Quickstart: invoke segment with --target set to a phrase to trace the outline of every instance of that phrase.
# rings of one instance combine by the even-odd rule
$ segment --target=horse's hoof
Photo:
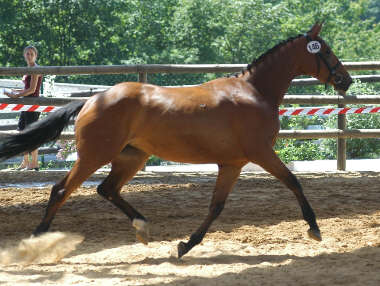
[[[308,236],[313,239],[317,241],[322,241],[321,233],[320,233],[319,229],[309,229],[308,232]]]
[[[32,234],[31,236],[36,237],[40,236],[45,233],[47,232],[47,228],[44,228],[38,227]]]
[[[137,240],[147,245],[149,240],[149,232],[147,223],[143,220],[139,219],[134,219],[132,223],[132,224],[136,229],[136,236]]]
[[[138,231],[137,230],[136,235],[137,240],[146,245],[148,244],[149,238],[148,234],[145,232]]]
[[[188,250],[185,243],[184,242],[180,242],[177,247],[178,253],[178,259],[179,259],[185,254],[189,251]]]

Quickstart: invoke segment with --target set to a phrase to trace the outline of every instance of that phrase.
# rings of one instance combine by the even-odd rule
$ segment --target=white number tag
[[[307,49],[309,53],[313,53],[314,54],[319,52],[321,48],[321,46],[320,42],[316,41],[310,41],[307,45]]]

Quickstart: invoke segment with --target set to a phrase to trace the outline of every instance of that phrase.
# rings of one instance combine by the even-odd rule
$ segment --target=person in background
[[[42,81],[42,75],[32,74],[34,75],[24,75],[23,77],[24,89],[20,90],[14,89],[10,92],[4,92],[4,94],[11,98],[28,97],[39,97],[40,93],[40,89]],[[16,170],[32,170],[39,171],[38,158],[38,148],[30,153],[24,154],[23,160],[21,164]],[[22,111],[19,118],[18,126],[18,130],[21,131],[29,125],[34,122],[38,120],[40,113],[38,112],[30,112]],[[28,67],[34,67],[38,66],[36,62],[38,54],[37,49],[33,46],[27,46],[24,50],[23,55]],[[29,155],[31,155],[31,160],[29,160]]]

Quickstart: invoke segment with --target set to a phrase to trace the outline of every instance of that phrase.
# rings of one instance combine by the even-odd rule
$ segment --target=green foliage
[[[278,140],[275,147],[276,152],[282,161],[286,163],[293,161],[302,161],[319,160],[324,159],[324,155],[317,144],[311,140],[303,140],[288,139],[284,140]]]
[[[378,0],[370,0],[369,3],[368,10],[366,11],[365,18],[369,18],[373,17],[374,18],[376,23],[378,24],[380,21],[380,6]]]
[[[40,163],[39,166],[40,170],[58,169],[70,169],[73,167],[74,163],[73,161],[57,161],[49,160],[47,163],[43,164]]]
[[[76,144],[75,140],[58,140],[56,143],[56,144],[59,148],[59,152],[57,154],[57,158],[61,160],[65,160],[70,154],[76,152]]]
[[[323,36],[332,47],[338,56],[347,60],[380,59],[380,46],[377,41],[380,37],[379,8],[377,0],[312,0],[308,1],[296,0],[239,0],[235,1],[221,0],[163,0],[159,1],[137,0],[58,0],[54,1],[40,0],[29,1],[13,0],[2,0],[0,4],[0,62],[5,66],[24,66],[22,51],[27,44],[36,44],[40,54],[38,62],[42,65],[106,65],[148,63],[249,63],[280,41],[308,30],[317,19],[325,20]],[[103,75],[77,76],[58,76],[56,81],[111,85],[121,81],[136,80],[136,75]],[[151,75],[152,82],[160,85],[194,84],[214,78],[216,75]],[[294,88],[300,90],[309,88]]]
[[[370,138],[368,139],[347,139],[347,155],[348,159],[371,158],[380,158],[380,138]],[[380,114],[350,114],[346,116],[347,129],[380,129]],[[356,80],[349,89],[349,95],[362,95],[364,94],[369,95],[379,93],[373,88],[374,87]],[[326,154],[327,159],[336,159],[336,140],[331,139],[327,139],[322,141],[321,147]],[[337,116],[328,116],[324,124],[325,128],[337,128]],[[347,107],[364,107],[366,106],[350,105]]]
[[[309,140],[296,140],[292,139],[284,140],[279,139],[276,143],[275,147],[281,159],[285,162],[301,160],[336,159],[337,139],[327,139],[319,140],[314,142]],[[312,125],[317,125],[324,129],[337,129],[337,115],[324,117],[316,116],[300,116],[282,117],[281,122],[281,129],[306,129]],[[370,138],[368,139],[347,139],[347,159],[373,158],[380,158],[380,139],[376,138]],[[346,116],[347,129],[380,129],[380,118],[379,114],[350,114]],[[378,94],[378,91],[371,85],[356,80],[351,86],[348,92],[348,96],[353,96]],[[335,93],[331,87],[330,89],[319,92],[331,95]],[[362,107],[364,106],[350,105],[346,107]]]
[[[159,166],[163,160],[156,156],[152,155],[148,160],[146,163],[147,166]]]

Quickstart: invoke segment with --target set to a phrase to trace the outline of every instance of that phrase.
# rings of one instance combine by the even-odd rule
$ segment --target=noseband
[[[329,71],[329,75],[325,85],[327,88],[327,85],[330,81],[332,77],[336,77],[335,79],[335,83],[338,84],[342,82],[342,78],[341,77],[337,77],[336,73],[337,69],[341,66],[341,61],[340,63],[339,59],[336,65],[332,67],[329,63],[325,57],[321,52],[322,51],[317,51],[319,52],[315,53],[318,70],[317,75],[321,74],[320,73],[320,59],[323,61]],[[308,43],[314,40],[307,34],[305,34],[306,40],[307,38]]]

